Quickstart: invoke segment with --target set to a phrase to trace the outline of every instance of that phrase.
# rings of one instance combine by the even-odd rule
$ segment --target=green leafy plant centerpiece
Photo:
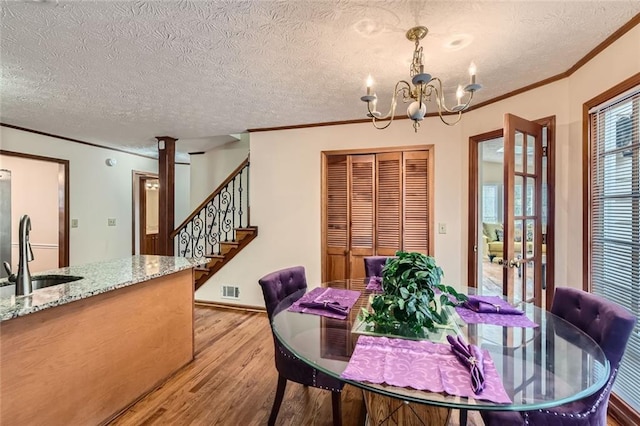
[[[398,251],[395,258],[390,258],[383,269],[382,274],[382,284],[384,293],[375,295],[371,303],[372,312],[363,308],[360,317],[363,322],[372,324],[375,331],[379,333],[421,337],[425,337],[425,330],[434,331],[438,324],[445,325],[449,319],[445,306],[454,306],[467,299],[465,295],[458,293],[454,288],[441,284],[443,273],[442,269],[436,265],[434,258],[417,252],[410,252]],[[448,297],[453,296],[454,302]]]

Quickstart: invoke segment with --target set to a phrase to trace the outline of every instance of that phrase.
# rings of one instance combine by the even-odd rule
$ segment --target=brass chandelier
[[[424,66],[422,60],[422,53],[423,49],[420,45],[420,41],[427,35],[428,29],[423,26],[416,26],[407,31],[406,38],[415,43],[412,62],[410,66],[411,83],[401,80],[396,83],[389,112],[383,116],[377,109],[377,95],[372,92],[373,81],[370,75],[367,81],[367,94],[360,99],[367,103],[367,116],[372,118],[373,125],[378,129],[386,129],[394,119],[398,99],[400,95],[404,103],[410,103],[406,114],[413,122],[413,126],[416,132],[427,113],[426,104],[433,96],[438,109],[438,115],[444,124],[453,125],[460,121],[462,112],[468,108],[475,92],[483,87],[476,83],[476,67],[472,62],[469,68],[470,82],[464,88],[459,85],[456,94],[457,104],[451,108],[446,107],[441,79],[424,72]],[[445,119],[446,114],[453,115],[453,119]],[[465,93],[467,97],[466,102],[462,102]]]

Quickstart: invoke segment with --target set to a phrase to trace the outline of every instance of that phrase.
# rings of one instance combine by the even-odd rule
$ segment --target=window
[[[589,111],[590,129],[590,175],[589,190],[591,195],[590,228],[592,247],[589,255],[591,268],[590,281],[591,291],[628,308],[635,316],[640,316],[640,102],[640,85],[632,90]],[[637,390],[640,382],[640,371],[637,367],[640,363],[640,325],[637,324],[628,344],[613,390],[617,395],[636,410],[640,412],[640,395]]]
[[[482,185],[482,218],[483,222],[492,223],[499,223],[498,189],[498,185]]]

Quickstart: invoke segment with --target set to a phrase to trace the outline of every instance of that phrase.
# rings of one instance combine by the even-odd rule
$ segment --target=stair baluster
[[[206,271],[202,271],[196,276],[196,289],[247,244],[257,236],[257,228],[250,226],[249,187],[249,159],[247,158],[225,180],[202,204],[195,209],[183,223],[172,232],[170,236],[174,241],[176,252],[179,256],[192,257],[207,257],[211,258]]]

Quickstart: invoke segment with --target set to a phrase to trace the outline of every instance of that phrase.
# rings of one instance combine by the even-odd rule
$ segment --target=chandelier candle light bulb
[[[476,84],[476,74],[477,70],[476,66],[474,62],[471,62],[470,67],[469,65],[470,84],[472,85]]]
[[[458,85],[458,87],[456,93],[457,105],[461,105],[461,100],[464,94],[464,93],[463,89],[461,85]]]
[[[460,121],[462,112],[469,107],[474,93],[483,86],[476,83],[476,65],[472,62],[469,68],[470,84],[464,87],[459,86],[456,94],[457,104],[449,110],[445,103],[441,79],[424,72],[423,57],[423,49],[420,45],[420,41],[427,35],[428,29],[421,25],[408,30],[405,37],[415,44],[412,62],[409,69],[410,73],[410,82],[402,79],[396,83],[391,102],[391,107],[388,113],[384,116],[376,110],[377,100],[376,93],[372,94],[373,79],[370,74],[366,81],[366,95],[359,98],[367,104],[367,116],[371,118],[374,126],[378,129],[388,128],[395,116],[395,111],[397,104],[397,98],[401,96],[403,102],[408,103],[407,115],[412,121],[416,133],[426,114],[426,103],[433,97],[437,107],[437,113],[442,122],[448,125],[453,125]],[[465,103],[461,103],[465,93],[469,95]],[[444,119],[447,114],[454,115],[453,119]],[[379,125],[379,121],[385,123]]]

